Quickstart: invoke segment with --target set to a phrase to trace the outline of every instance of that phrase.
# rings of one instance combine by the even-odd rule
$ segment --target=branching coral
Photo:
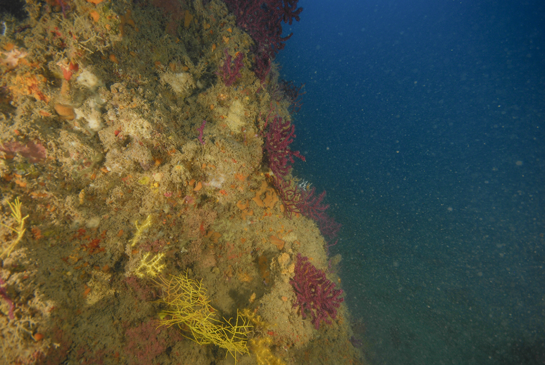
[[[217,319],[216,312],[210,304],[205,289],[200,282],[189,278],[186,272],[186,275],[171,276],[170,279],[160,278],[158,282],[164,292],[164,296],[161,300],[170,308],[160,313],[160,324],[168,327],[176,325],[182,329],[191,331],[192,337],[186,337],[201,345],[214,344],[227,350],[236,360],[237,354],[248,354],[247,341],[247,330],[251,327],[246,318],[237,312],[237,317],[234,324],[227,320],[221,321]]]

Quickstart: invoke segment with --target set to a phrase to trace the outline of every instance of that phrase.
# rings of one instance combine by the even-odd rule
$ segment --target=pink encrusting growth
[[[149,365],[156,364],[155,358],[161,354],[166,349],[165,340],[159,335],[163,329],[159,328],[159,321],[151,319],[133,328],[128,328],[125,333],[126,341],[124,349],[129,364]]]
[[[336,319],[337,309],[344,300],[341,296],[344,292],[335,288],[335,284],[326,278],[325,272],[318,269],[308,261],[308,258],[298,254],[295,269],[295,276],[289,281],[296,293],[296,302],[293,306],[300,306],[302,317],[310,316],[316,329],[319,329],[321,320],[328,324],[332,324],[331,319]]]
[[[19,154],[28,159],[32,163],[42,162],[47,156],[47,152],[44,146],[38,141],[29,141],[25,143],[22,143],[18,141],[14,141],[10,142],[6,142],[0,145],[0,151],[5,153],[9,155],[14,154],[12,155]]]

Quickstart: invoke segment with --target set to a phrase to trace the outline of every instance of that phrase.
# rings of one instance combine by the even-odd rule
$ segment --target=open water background
[[[296,174],[314,183],[319,192],[326,188],[330,214],[344,226],[332,254],[341,253],[343,285],[354,318],[364,321],[356,330],[364,337],[364,350],[373,364],[545,364],[544,290],[545,240],[544,235],[545,5],[544,1],[351,0],[338,5],[324,0],[300,0],[301,22],[284,28],[295,33],[278,57],[284,78],[306,84],[302,111],[294,117],[298,135],[294,146],[307,157],[307,162],[296,164]]]

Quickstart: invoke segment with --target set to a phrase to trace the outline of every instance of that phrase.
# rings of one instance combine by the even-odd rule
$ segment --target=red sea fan
[[[255,53],[261,53],[272,60],[280,50],[284,48],[286,41],[290,38],[292,33],[283,38],[282,22],[292,24],[293,20],[299,21],[299,16],[303,9],[297,7],[298,0],[224,0],[231,12],[235,15],[236,19],[237,25],[246,31],[255,41],[260,51]]]
[[[308,261],[308,258],[298,254],[295,269],[295,276],[289,281],[296,293],[296,302],[293,306],[300,306],[303,319],[309,314],[317,331],[322,320],[327,324],[331,324],[331,319],[336,319],[337,309],[345,299],[339,296],[343,294],[342,290],[335,289],[335,284],[326,278],[325,273],[317,268]]]
[[[268,165],[274,175],[273,182],[288,216],[297,211],[297,203],[299,194],[297,187],[293,187],[289,182],[284,180],[292,168],[294,161],[294,156],[305,162],[305,157],[301,155],[299,151],[291,151],[290,146],[296,136],[295,133],[295,128],[288,119],[284,121],[281,117],[277,116],[271,119],[271,114],[267,118],[264,129],[268,128],[265,138],[265,143],[264,148],[266,152],[268,161]]]
[[[278,196],[282,202],[287,217],[291,218],[293,213],[298,213],[297,203],[300,195],[299,190],[296,186],[294,186],[289,182],[275,176],[273,176],[272,179],[274,185],[277,191]]]
[[[337,235],[342,225],[334,220],[333,218],[324,213],[320,218],[318,222],[319,228],[321,233],[325,236],[330,239],[334,239]]]
[[[321,203],[325,197],[326,193],[325,189],[319,196],[315,196],[315,187],[310,190],[300,190],[300,197],[296,204],[297,208],[301,214],[314,220],[318,223],[320,231],[323,235],[331,239],[336,237],[342,225],[338,223],[325,212],[330,207]]]
[[[276,177],[281,178],[287,176],[294,162],[294,156],[300,159],[305,162],[305,157],[301,155],[299,151],[292,151],[289,146],[293,141],[296,136],[295,133],[295,127],[290,121],[286,120],[285,121],[279,116],[275,116],[269,123],[270,117],[269,115],[266,122],[265,129],[268,124],[268,130],[265,136],[265,148],[268,157],[269,167],[275,175]]]
[[[323,205],[322,202],[326,194],[325,190],[318,196],[314,196],[315,189],[314,187],[310,190],[300,190],[300,199],[297,204],[297,208],[298,208],[302,215],[313,219],[318,222],[320,221],[325,213],[329,206],[330,205]]]
[[[240,70],[244,67],[243,62],[244,54],[240,51],[236,56],[234,61],[226,48],[224,51],[225,55],[225,59],[224,63],[220,69],[217,73],[222,79],[226,86],[231,86],[235,82],[241,77]]]

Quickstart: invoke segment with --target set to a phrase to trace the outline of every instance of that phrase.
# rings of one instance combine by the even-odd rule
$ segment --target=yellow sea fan
[[[26,230],[24,227],[24,222],[28,215],[22,218],[21,208],[22,204],[17,197],[13,203],[9,203],[12,214],[10,215],[14,218],[18,225],[17,228],[13,228],[1,223],[0,224],[5,227],[11,230],[17,234],[15,241],[10,244],[0,255],[0,259],[7,258],[22,238]]]
[[[142,225],[139,225],[137,220],[134,224],[137,230],[132,240],[131,241],[131,246],[134,246],[140,239],[144,230],[152,226],[152,215],[150,214],[143,223]]]
[[[165,255],[162,253],[148,259],[151,253],[146,253],[142,259],[139,266],[135,271],[135,273],[138,277],[143,278],[146,276],[153,277],[157,276],[164,268],[167,265],[159,263],[164,256]]]
[[[170,308],[160,313],[160,324],[168,327],[176,325],[183,330],[191,332],[192,337],[186,337],[202,345],[213,344],[225,349],[234,357],[236,362],[237,354],[247,354],[247,332],[251,327],[246,318],[237,312],[237,317],[234,324],[224,318],[224,321],[218,320],[215,309],[210,305],[205,289],[200,282],[189,278],[187,273],[179,276],[171,276],[170,279],[159,278],[158,283],[165,293],[161,300]]]
[[[254,326],[263,330],[271,326],[270,325],[270,324],[262,319],[262,317],[254,312],[247,308],[246,308],[242,311],[242,315],[246,317]]]

